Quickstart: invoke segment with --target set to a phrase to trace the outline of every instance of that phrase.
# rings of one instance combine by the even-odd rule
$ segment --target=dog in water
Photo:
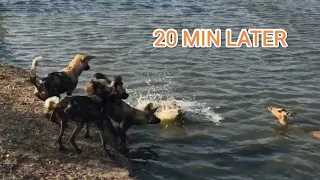
[[[124,145],[126,142],[126,131],[133,125],[159,124],[161,120],[155,115],[155,113],[158,107],[154,108],[152,103],[147,104],[143,110],[135,109],[137,108],[132,107],[121,99],[117,99],[116,98],[115,103],[110,103],[106,105],[105,112],[111,119],[115,121],[120,124],[117,127],[117,131],[121,140],[121,143]]]
[[[85,92],[90,96],[94,95],[94,96],[104,93],[104,89],[109,87],[113,93],[114,94],[116,95],[116,98],[121,99],[127,99],[129,96],[123,86],[122,77],[120,76],[115,76],[113,81],[110,80],[105,74],[99,73],[95,73],[88,84],[85,87]],[[91,138],[89,125],[87,122],[86,127],[85,138]],[[105,108],[105,106],[101,108]]]
[[[96,56],[92,56],[81,54],[77,54],[72,60],[69,64],[69,66],[64,68],[61,72],[53,72],[49,73],[46,77],[42,78],[41,81],[37,79],[36,73],[36,69],[38,62],[42,57],[40,56],[34,59],[32,62],[30,73],[30,80],[36,88],[34,94],[40,99],[44,101],[48,98],[55,96],[60,97],[61,93],[65,93],[69,96],[72,95],[73,90],[75,89],[78,83],[78,79],[82,72],[90,69],[89,61]]]
[[[274,106],[268,106],[268,110],[278,119],[279,123],[283,126],[287,126],[287,121],[289,116],[292,116],[296,113],[288,111],[282,108],[272,107]]]
[[[158,110],[155,113],[155,114],[160,120],[161,118],[161,122],[164,122],[175,121],[179,119],[185,114],[182,110],[181,106],[178,106],[176,102],[172,100],[164,100],[160,101],[156,101],[154,102],[150,101],[146,101],[140,102],[137,108],[139,109],[143,109],[144,105],[149,103],[151,102],[159,106]]]
[[[113,120],[119,124],[116,128],[122,144],[126,144],[126,131],[133,125],[158,124],[161,120],[155,115],[155,113],[158,107],[154,108],[152,103],[147,104],[144,108],[143,110],[140,110],[132,107],[121,99],[117,98],[114,102],[106,104],[105,103],[104,113],[106,114]],[[85,90],[88,96],[91,96],[96,94],[95,88],[91,88],[93,87],[92,82],[91,82],[86,85]],[[102,85],[106,86],[105,82],[108,82],[108,80],[104,80],[102,79],[106,77],[101,76],[101,79],[97,78],[100,79],[94,83]],[[117,83],[115,78],[114,84],[118,84]],[[119,86],[115,87],[113,88],[119,88],[117,87]]]
[[[67,96],[61,100],[59,97],[55,96],[49,98],[45,100],[44,106],[48,112],[52,111],[50,119],[52,122],[59,123],[55,118],[59,117],[61,125],[60,126],[60,133],[58,138],[59,150],[66,150],[62,143],[62,137],[69,120],[75,121],[76,126],[69,140],[75,149],[77,153],[81,153],[81,149],[77,146],[75,140],[77,135],[83,127],[85,123],[94,123],[99,130],[102,146],[109,154],[111,150],[107,151],[106,147],[107,138],[113,149],[117,149],[117,132],[107,114],[101,112],[101,107],[105,106],[116,98],[116,95],[112,92],[111,88],[106,87],[104,91],[91,96]]]

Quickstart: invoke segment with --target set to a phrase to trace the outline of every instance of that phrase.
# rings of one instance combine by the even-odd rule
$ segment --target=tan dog
[[[159,107],[155,114],[160,120],[161,118],[161,122],[175,121],[181,118],[185,113],[185,111],[183,114],[181,107],[177,105],[176,101],[170,100],[154,101],[150,101],[146,100],[148,101],[142,101],[138,104],[137,108],[141,110],[145,107],[146,104],[151,103],[155,104]]]
[[[268,106],[268,110],[276,117],[281,125],[286,126],[287,126],[287,122],[288,116],[292,116],[296,113],[292,112],[290,112],[282,108],[278,108],[270,106]]]
[[[37,79],[36,74],[36,66],[38,65],[38,61],[43,57],[38,57],[33,60],[30,72],[30,81],[35,85],[36,89],[34,93],[38,98],[44,101],[49,97],[56,96],[60,97],[61,93],[65,93],[69,96],[72,95],[73,90],[75,89],[78,83],[78,79],[82,72],[90,69],[90,65],[89,67],[88,62],[96,56],[92,56],[81,54],[77,54],[72,60],[69,64],[69,66],[65,68],[60,72],[53,72],[49,74],[45,77],[41,79],[41,81]]]
[[[170,101],[164,101],[160,102],[162,105],[162,109],[160,109],[157,113],[156,111],[156,116],[160,119],[161,119],[162,122],[167,121],[174,121],[180,119],[184,113],[182,111],[181,107],[177,105],[178,104],[174,101]]]
[[[174,101],[165,101],[164,104],[164,110],[170,110],[177,109],[181,109],[181,107],[177,105],[178,104]]]

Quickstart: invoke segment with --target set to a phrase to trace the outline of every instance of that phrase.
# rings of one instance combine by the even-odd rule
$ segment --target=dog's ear
[[[157,108],[154,108],[151,110],[154,114],[156,112],[159,107],[155,107]]]
[[[292,116],[296,114],[295,112],[287,112],[286,115],[288,116]]]
[[[84,55],[82,59],[82,61],[87,61],[87,62],[96,57],[97,56],[88,55]]]
[[[114,82],[122,82],[122,76],[121,75],[118,75],[114,76]]]
[[[152,110],[153,106],[153,102],[152,104],[151,102],[147,104],[144,109],[145,111],[149,111]]]

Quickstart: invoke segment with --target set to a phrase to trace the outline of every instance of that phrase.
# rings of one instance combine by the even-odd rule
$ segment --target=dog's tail
[[[38,64],[38,61],[42,59],[42,56],[40,56],[36,57],[35,59],[33,59],[30,71],[30,81],[35,85],[38,90],[40,89],[40,83],[38,79],[37,81],[36,74],[36,68]]]
[[[58,103],[60,102],[60,98],[56,96],[52,96],[54,97],[51,97],[45,100],[44,105],[45,109],[48,111],[52,110],[56,108]]]
[[[56,124],[60,125],[60,123],[61,122],[57,121],[56,114],[57,108],[56,108],[59,102],[60,102],[60,98],[56,96],[52,96],[54,97],[51,97],[45,100],[44,105],[46,113],[50,114],[48,113],[51,111],[52,111],[50,117],[49,116],[50,121],[54,122]]]

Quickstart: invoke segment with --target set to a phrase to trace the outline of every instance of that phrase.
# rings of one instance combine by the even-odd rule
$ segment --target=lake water
[[[98,56],[90,62],[91,70],[82,74],[76,93],[83,94],[83,86],[96,71],[111,75],[121,74],[131,96],[129,102],[134,104],[136,98],[162,99],[173,98],[187,111],[183,124],[158,125],[135,127],[129,130],[130,138],[128,157],[135,163],[136,173],[139,179],[182,179],[186,180],[203,179],[320,179],[320,140],[314,138],[308,133],[302,131],[302,127],[317,127],[320,119],[320,74],[320,42],[320,2],[315,0],[293,1],[266,0],[254,1],[224,0],[210,1],[172,0],[110,1],[100,0],[93,1],[75,0],[36,0],[32,1],[0,0],[0,60],[28,69],[32,59],[39,55],[44,57],[39,66],[38,75],[42,76],[51,71],[59,70],[68,64],[78,51]],[[241,29],[258,28],[282,28],[288,32],[288,48],[242,48],[230,49],[223,46],[219,48],[181,48],[181,41],[176,48],[153,48],[152,31],[158,28],[174,28],[180,33],[182,28],[232,29],[236,36]],[[277,127],[277,122],[267,109],[268,105],[280,106],[297,112],[296,116],[290,119],[291,125],[285,132]]]

